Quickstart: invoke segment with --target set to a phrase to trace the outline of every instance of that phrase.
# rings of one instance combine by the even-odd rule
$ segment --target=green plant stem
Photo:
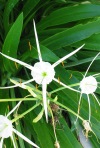
[[[16,121],[24,116],[30,112],[38,106],[41,104],[39,103],[36,104],[32,107],[23,113],[12,120],[11,119],[12,123]]]
[[[0,102],[6,102],[19,101],[35,101],[39,99],[37,98],[16,98],[18,99],[14,98],[15,99],[10,98],[12,99],[0,99]]]

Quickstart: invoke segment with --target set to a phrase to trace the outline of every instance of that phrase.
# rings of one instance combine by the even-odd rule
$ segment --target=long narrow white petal
[[[3,138],[1,138],[0,143],[0,148],[3,148]]]
[[[19,132],[15,129],[13,127],[13,132],[15,133],[24,140],[33,146],[37,148],[39,148],[39,146],[38,146],[26,137]]]
[[[26,63],[16,59],[6,55],[0,52],[0,54],[9,59],[17,63],[19,63],[19,64],[24,66],[29,69],[32,70],[33,66],[30,65]]]
[[[36,42],[38,53],[40,63],[41,61],[42,63],[42,58],[40,50],[39,42],[37,33],[36,28],[35,22],[33,18],[33,20],[34,30]]]
[[[46,118],[47,123],[48,121],[48,116],[47,103],[46,90],[47,85],[44,81],[42,84],[42,88],[43,98],[43,104]]]
[[[16,85],[4,87],[0,87],[0,89],[7,89],[14,88],[19,86],[21,85],[17,84]],[[20,84],[24,85],[34,81],[34,79],[31,79],[22,83]]]
[[[31,79],[25,82],[21,83],[16,81],[12,79],[10,79],[11,82],[17,86],[22,87],[20,88],[25,88],[29,86],[24,85],[29,83],[35,80],[33,79]]]
[[[91,115],[91,111],[90,102],[89,95],[87,95],[89,107],[89,123],[90,121]]]
[[[55,81],[66,88],[67,88],[73,91],[80,93],[81,92],[77,90],[72,88],[67,85],[63,84],[65,83],[60,82],[55,78],[52,79]]]
[[[13,136],[11,136],[11,137],[13,144],[14,148],[16,148],[16,147]]]
[[[95,94],[93,92],[92,96],[93,95],[97,102],[100,107],[100,103]]]
[[[99,56],[100,52],[94,57],[94,58],[91,62],[86,71],[84,76],[85,78],[91,66],[97,57]]]
[[[66,59],[70,57],[81,49],[85,44],[83,44],[83,45],[74,51],[65,56],[53,64],[52,66],[55,67]]]
[[[100,73],[95,74],[91,75],[94,76],[94,77],[100,75]]]
[[[78,105],[78,109],[77,113],[78,115],[76,119],[75,124],[77,122],[80,110],[80,105],[82,97],[82,93],[81,92],[79,101]]]
[[[8,89],[18,87],[17,85],[11,85],[13,86],[1,87],[0,88],[1,89]]]
[[[7,114],[7,117],[13,113],[20,105],[22,101],[19,101],[17,105]]]

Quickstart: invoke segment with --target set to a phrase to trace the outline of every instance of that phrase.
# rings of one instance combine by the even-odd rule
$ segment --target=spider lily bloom
[[[91,111],[90,102],[89,95],[92,94],[92,95],[96,100],[99,105],[100,105],[100,104],[95,94],[94,94],[97,88],[98,84],[97,79],[96,81],[96,76],[100,75],[100,73],[92,75],[93,76],[89,75],[91,76],[86,76],[92,64],[97,57],[100,53],[100,51],[94,58],[87,69],[85,74],[81,82],[80,83],[81,94],[80,97],[79,102],[78,113],[79,115],[80,106],[82,95],[82,94],[86,94],[88,99],[89,109],[89,121],[90,123]]]
[[[8,56],[2,53],[0,53],[2,55],[7,58],[20,64],[31,70],[31,74],[33,78],[32,81],[34,81],[38,84],[41,84],[42,86],[43,103],[46,119],[47,123],[48,121],[48,117],[47,102],[48,104],[46,96],[47,85],[53,80],[59,83],[59,79],[58,81],[54,76],[55,76],[55,71],[54,69],[55,67],[66,59],[70,57],[80,50],[84,45],[83,45],[74,51],[65,56],[56,62],[52,65],[48,62],[44,62],[42,59],[42,56],[41,55],[39,43],[36,29],[35,23],[33,20],[34,28],[35,36],[37,48],[39,60],[39,62],[35,63],[34,66],[32,66],[28,64],[14,58]],[[78,92],[80,92],[76,90],[72,88],[71,88],[63,83],[61,81],[60,84],[66,88],[67,88],[74,91]]]
[[[38,146],[26,137],[15,129],[12,124],[12,121],[8,119],[8,116],[17,108],[17,104],[13,109],[13,110],[10,111],[7,116],[0,115],[0,139],[1,137],[0,144],[0,148],[4,147],[3,146],[3,141],[6,137],[7,138],[11,137],[13,144],[14,148],[16,148],[15,141],[14,143],[13,133],[17,134],[17,135],[27,142],[31,145],[37,148],[40,148]]]

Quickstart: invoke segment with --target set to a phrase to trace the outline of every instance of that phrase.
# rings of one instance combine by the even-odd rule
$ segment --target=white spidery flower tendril
[[[100,73],[88,76],[86,76],[91,66],[95,60],[100,54],[100,51],[93,59],[88,67],[84,76],[82,80],[81,82],[80,80],[80,87],[81,91],[78,107],[78,115],[80,110],[80,106],[82,95],[82,94],[86,94],[87,96],[89,107],[89,123],[90,121],[91,113],[90,100],[89,95],[91,94],[95,99],[99,105],[100,107],[100,103],[95,94],[94,94],[98,86],[98,83],[96,79],[96,76],[100,75]],[[79,117],[77,117],[76,122],[78,118]]]

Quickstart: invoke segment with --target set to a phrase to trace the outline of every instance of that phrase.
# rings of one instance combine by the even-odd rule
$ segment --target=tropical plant
[[[73,0],[69,1],[65,0],[24,0],[0,0],[0,53],[0,71],[1,75],[0,80],[0,121],[0,126],[1,148],[2,148],[2,139],[3,131],[5,131],[5,121],[14,123],[14,128],[41,148],[76,148],[89,147],[99,148],[100,146],[99,142],[100,136],[100,117],[99,112],[100,108],[99,97],[100,96],[99,85],[100,80],[99,75],[100,74],[99,69],[100,65],[99,60],[100,44],[100,2],[92,0],[87,1],[83,0],[81,1]],[[34,78],[27,67],[29,65],[33,68],[40,58],[38,48],[39,44],[43,62],[44,61],[52,65],[67,55],[74,52],[74,54],[60,63],[60,64],[55,67],[55,74],[56,82],[52,81],[45,90],[45,95],[47,100],[46,105],[48,106],[43,105],[42,88],[41,83],[31,82]],[[13,139],[14,147],[19,148],[29,148],[33,146],[19,137],[13,134]],[[89,98],[87,98],[88,91],[82,89],[86,88],[85,82],[90,81],[87,83],[91,86],[86,89],[93,88],[94,83],[90,83],[91,80],[89,76],[95,76],[96,80],[95,86],[96,84],[95,90],[92,91],[92,96],[89,92]],[[13,148],[12,141],[4,135],[3,145],[7,147]],[[35,21],[37,30],[38,38],[36,43],[36,33],[34,36],[34,31],[33,18]],[[9,119],[5,119],[10,111]],[[17,61],[24,61],[24,65]],[[82,101],[79,103],[80,95]],[[75,53],[76,49],[80,49],[80,50]],[[89,140],[84,142],[84,138]],[[85,44],[81,49],[78,48]],[[87,106],[90,99],[89,107]],[[16,60],[12,61],[11,58]],[[85,79],[87,81],[81,81]],[[46,121],[47,118],[48,124]]]

